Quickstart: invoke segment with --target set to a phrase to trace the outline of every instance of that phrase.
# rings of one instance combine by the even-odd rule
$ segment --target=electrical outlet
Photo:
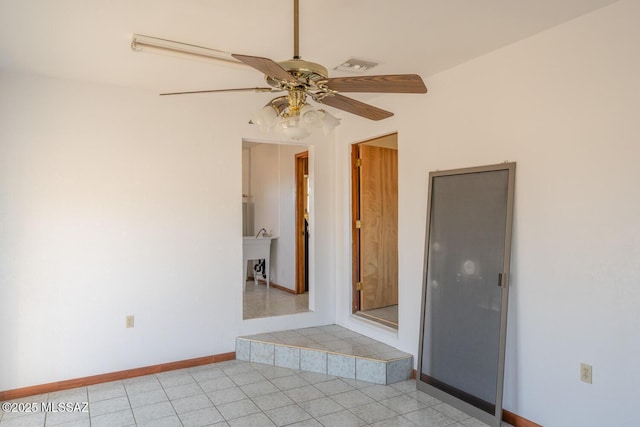
[[[592,366],[588,364],[582,363],[581,362],[580,369],[580,377],[581,381],[591,384],[592,384]]]
[[[134,316],[132,315],[127,315],[126,318],[126,328],[133,328],[134,326]]]

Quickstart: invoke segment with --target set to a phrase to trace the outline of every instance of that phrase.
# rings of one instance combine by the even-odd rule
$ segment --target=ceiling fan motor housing
[[[296,78],[301,85],[313,89],[317,88],[319,82],[324,81],[328,78],[328,71],[323,65],[300,59],[290,59],[292,60],[283,61],[278,63],[279,65]],[[273,87],[282,87],[282,81],[269,76],[264,76],[268,84]]]

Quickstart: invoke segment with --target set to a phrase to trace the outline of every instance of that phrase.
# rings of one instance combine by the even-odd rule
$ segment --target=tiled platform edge
[[[394,348],[335,325],[330,325],[324,327],[310,328],[244,337],[237,337],[236,342],[236,359],[286,368],[290,368],[381,384],[390,384],[411,378],[413,367],[413,357]],[[329,341],[315,341],[322,339],[328,339],[347,330],[351,336]],[[330,332],[317,332],[320,328],[332,328]],[[339,348],[341,341],[343,350],[332,350],[331,348]],[[304,335],[305,339],[296,338],[296,335]],[[368,350],[376,348],[378,352]]]

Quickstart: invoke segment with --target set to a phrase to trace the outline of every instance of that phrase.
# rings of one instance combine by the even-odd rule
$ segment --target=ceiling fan
[[[295,139],[303,138],[310,133],[306,128],[321,121],[325,114],[334,128],[339,120],[322,110],[314,110],[307,101],[308,97],[318,103],[327,105],[372,120],[380,120],[393,116],[393,113],[340,94],[345,92],[392,93],[427,93],[427,88],[418,74],[401,74],[366,76],[340,77],[330,78],[327,69],[322,65],[301,59],[299,52],[299,0],[294,0],[294,53],[292,59],[278,62],[268,58],[238,54],[231,54],[232,58],[263,73],[269,87],[207,90],[165,93],[160,95],[178,95],[202,93],[238,91],[273,92],[286,92],[286,95],[272,99],[251,121],[266,129],[272,128],[277,121],[287,135]],[[136,40],[135,35],[131,46],[135,50],[142,50],[143,43]]]

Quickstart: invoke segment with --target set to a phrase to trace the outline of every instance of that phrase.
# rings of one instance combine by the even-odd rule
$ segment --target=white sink
[[[269,288],[270,280],[270,251],[271,241],[277,237],[263,237],[243,236],[243,260],[244,268],[243,283],[246,287],[247,269],[247,262],[250,260],[258,260],[265,259],[265,266],[267,286]],[[257,286],[257,279],[255,283]]]

